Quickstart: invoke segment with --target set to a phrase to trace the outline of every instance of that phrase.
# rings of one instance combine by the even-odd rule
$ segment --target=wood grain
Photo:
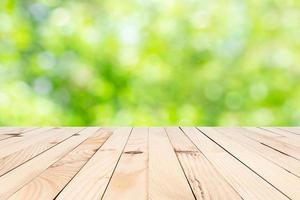
[[[77,134],[74,136],[54,147],[42,154],[27,162],[15,169],[11,171],[0,177],[0,199],[6,199],[33,179],[45,170],[54,163],[63,157],[63,156],[76,147],[85,140],[99,128],[87,128]]]
[[[289,132],[300,136],[300,127],[278,127],[278,128]]]
[[[83,128],[70,128],[68,129],[55,129],[51,131],[49,136],[38,142],[28,146],[24,145],[24,148],[20,150],[10,154],[4,157],[0,158],[0,177],[4,174],[13,169],[17,167],[23,163],[31,159],[49,149],[55,146],[61,142],[67,139],[73,135],[79,132]],[[14,151],[16,150],[12,148],[8,148],[8,150],[11,149]],[[22,144],[27,144],[25,140],[25,143]]]
[[[25,134],[36,129],[39,129],[37,128],[20,128],[22,129],[18,128],[8,128],[0,130],[0,141],[3,140],[10,138],[18,137],[22,137]]]
[[[76,174],[84,165],[94,154],[111,135],[113,133],[109,130],[99,130],[93,135],[82,143],[77,147],[58,161],[53,164],[42,173],[31,181],[9,198],[9,200],[26,200],[37,199],[50,200],[55,198],[58,194]]]
[[[38,129],[35,127],[8,127],[4,128],[0,128],[0,135],[3,134],[19,134],[24,133],[30,131],[34,129]]]
[[[259,142],[269,147],[286,154],[291,156],[299,160],[300,160],[300,147],[295,146],[286,142],[281,141],[276,138],[281,138],[280,136],[272,137],[268,136],[266,132],[264,131],[260,131],[255,128],[251,128],[247,127],[249,128],[241,128],[241,130],[246,130],[241,132],[241,134],[243,134],[250,138]]]
[[[238,193],[233,189],[231,185],[227,183],[223,176],[219,173],[209,161],[197,148],[182,132],[177,126],[173,128],[166,128],[167,133],[173,146],[179,160],[183,168],[196,197],[199,200],[227,199],[242,199]]]
[[[39,141],[41,141],[46,138],[54,135],[49,131],[53,129],[51,128],[39,128],[41,129],[36,129],[27,133],[27,135],[22,137],[14,137],[4,140],[0,141],[0,158],[2,158],[10,154],[18,151]]]
[[[158,127],[44,127],[0,127],[0,200],[46,200],[55,199],[94,200],[98,199],[111,200],[143,199],[160,200],[176,199],[221,200],[300,200],[300,127],[294,127]]]
[[[300,179],[292,174],[282,169],[282,168],[259,155],[249,150],[239,143],[234,141],[229,138],[225,136],[217,130],[212,128],[201,128],[202,131],[207,134],[210,138],[216,142],[232,154],[238,159],[251,169],[253,170],[263,178],[267,181],[272,183],[276,188],[287,196],[292,199],[300,199],[300,193],[298,192],[300,187]],[[272,169],[272,171],[269,170]],[[273,175],[276,174],[276,176]]]
[[[215,128],[223,134],[239,143],[242,143],[245,147],[254,152],[258,154],[268,160],[272,162],[286,170],[288,173],[292,173],[296,176],[300,177],[300,161],[294,158],[266,146],[257,141],[247,137],[245,135],[241,134],[242,129],[232,128]]]
[[[76,199],[80,200],[85,199],[85,200],[98,199],[102,198],[103,195],[118,162],[121,154],[127,141],[131,131],[131,128],[118,128],[114,133],[102,147],[97,152],[80,171],[56,198],[57,200],[66,199]]]
[[[191,189],[180,165],[178,161],[175,153],[163,128],[150,128],[149,133],[149,199],[162,199],[179,200],[184,199],[186,200],[191,199],[195,199]]]
[[[288,198],[280,192],[270,184],[264,180],[241,162],[226,151],[216,143],[200,132],[196,128],[192,127],[182,127],[187,136],[190,138],[200,151],[204,153],[206,157],[215,167],[223,176],[226,180],[239,194],[243,199],[248,200],[267,200],[274,200],[283,199],[287,200]]]
[[[300,148],[300,136],[292,133],[288,131],[282,129],[271,127],[262,127],[261,129],[264,131],[271,133],[276,133],[281,135],[283,137],[277,138],[277,139],[284,142],[288,144],[291,144],[295,146]]]
[[[121,158],[109,184],[103,199],[108,200],[112,199],[117,200],[125,200],[138,199],[140,200],[147,199],[148,176],[148,128],[134,128],[127,143],[123,152]]]

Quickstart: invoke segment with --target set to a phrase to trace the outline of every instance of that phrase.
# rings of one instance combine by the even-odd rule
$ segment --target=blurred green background
[[[244,0],[183,0],[72,0],[0,0],[0,125],[300,125],[300,0]]]

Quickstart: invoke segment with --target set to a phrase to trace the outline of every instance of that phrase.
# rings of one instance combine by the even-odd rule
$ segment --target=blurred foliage
[[[111,0],[0,0],[0,125],[178,125],[300,125],[300,0],[248,0],[244,1],[232,0],[184,0],[127,0],[123,1]]]

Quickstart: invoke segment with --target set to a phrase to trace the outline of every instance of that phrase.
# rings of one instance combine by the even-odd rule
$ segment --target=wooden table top
[[[218,127],[141,127],[137,128],[127,127],[80,127],[60,128],[46,127],[40,128],[34,127],[30,128],[4,127],[0,129],[0,199],[40,200],[57,199],[83,200],[96,199],[122,200],[157,199],[165,200],[212,199],[242,199],[247,200],[300,199],[300,128],[280,127],[265,128],[243,127],[226,128]]]

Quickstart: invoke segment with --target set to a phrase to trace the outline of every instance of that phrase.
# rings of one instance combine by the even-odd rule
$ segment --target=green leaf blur
[[[110,0],[0,0],[0,125],[232,125],[300,125],[300,1],[290,0],[239,1],[235,0],[184,0],[126,0],[122,1]]]

